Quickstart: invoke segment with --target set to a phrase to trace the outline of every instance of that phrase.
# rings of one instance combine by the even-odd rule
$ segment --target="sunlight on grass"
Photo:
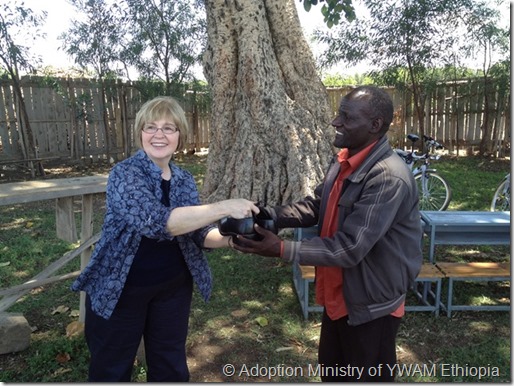
[[[33,343],[42,342],[47,342],[48,340],[55,339],[55,335],[52,331],[48,331],[42,332],[37,331],[31,335],[31,339]]]
[[[224,316],[219,316],[215,318],[211,318],[206,321],[206,325],[209,329],[213,329],[217,332],[226,326],[230,319],[227,315],[222,315]]]
[[[420,363],[421,363],[421,359],[420,358],[414,351],[409,348],[409,345],[403,344],[405,345],[400,345],[402,344],[396,346],[396,350],[397,358],[399,362]]]
[[[502,299],[494,299],[484,295],[480,295],[480,296],[471,297],[471,304],[476,305],[497,305],[503,303]]]
[[[288,283],[282,283],[284,284],[280,285],[277,291],[279,294],[284,295],[289,295],[293,294],[293,287]],[[297,295],[295,294],[294,294],[295,296]]]
[[[230,339],[238,336],[238,329],[235,328],[235,326],[231,326],[229,327],[221,327],[218,331],[218,332],[217,336],[223,339]]]
[[[14,219],[13,221],[6,223],[2,223],[0,229],[5,230],[13,230],[18,228],[23,227],[23,226],[27,220],[25,219]]]
[[[301,337],[300,339],[305,342],[313,343],[317,344],[319,340],[320,330],[320,324],[315,324],[309,323],[307,326],[303,324],[286,320],[282,326],[282,332],[284,336],[297,337]]]
[[[473,321],[469,323],[469,327],[475,331],[484,333],[489,332],[493,330],[493,326],[489,322],[477,321]]]
[[[30,275],[30,273],[28,271],[20,270],[13,273],[12,276],[18,279],[24,279],[29,277]]]
[[[246,307],[251,310],[260,310],[265,309],[266,311],[270,308],[267,305],[258,300],[252,300],[248,301],[245,301],[241,303]]]

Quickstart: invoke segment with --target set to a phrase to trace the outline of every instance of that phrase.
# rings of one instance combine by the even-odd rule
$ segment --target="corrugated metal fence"
[[[142,97],[137,82],[106,81],[103,88],[99,82],[90,79],[25,77],[22,81],[22,88],[34,142],[37,148],[35,157],[39,159],[59,158],[96,160],[112,158],[116,160],[123,159],[134,150],[132,128],[136,113],[142,103]],[[458,141],[461,149],[478,145],[482,137],[482,128],[485,114],[489,114],[490,140],[496,144],[496,151],[500,156],[510,145],[510,90],[501,91],[499,87],[492,87],[486,96],[483,92],[483,83],[479,81],[464,81],[457,84],[441,84],[427,98],[425,109],[425,132],[452,150]],[[20,109],[13,96],[12,82],[0,79],[0,163],[18,162],[31,158],[27,146],[27,133],[20,118]],[[182,103],[192,130],[188,142],[188,150],[209,147],[209,102],[194,92],[183,92]],[[417,133],[417,119],[413,113],[413,105],[410,95],[389,88],[395,107],[395,118],[389,136],[393,145],[403,147],[406,134],[412,132]],[[328,88],[329,99],[335,116],[341,98],[350,91],[352,87]]]

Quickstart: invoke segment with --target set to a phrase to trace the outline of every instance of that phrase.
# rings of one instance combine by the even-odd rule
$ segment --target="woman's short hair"
[[[140,148],[142,148],[142,128],[148,123],[163,119],[168,120],[176,125],[179,130],[179,142],[176,150],[180,151],[184,149],[189,133],[189,126],[183,109],[175,98],[167,96],[159,96],[144,103],[136,115],[134,126],[134,137],[136,145]]]

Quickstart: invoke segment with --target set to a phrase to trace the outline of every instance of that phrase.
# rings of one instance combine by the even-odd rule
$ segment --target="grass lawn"
[[[224,248],[207,254],[215,280],[211,302],[205,304],[196,293],[193,301],[188,342],[188,357],[192,382],[255,381],[294,382],[320,381],[316,371],[320,316],[314,313],[304,322],[292,282],[292,268],[276,259],[240,254]],[[511,382],[511,325],[510,312],[455,312],[450,320],[443,312],[438,318],[428,312],[411,312],[406,315],[400,328],[397,344],[399,382]],[[66,337],[66,327],[78,318],[79,295],[68,290],[71,280],[32,290],[7,311],[23,313],[33,330],[30,347],[23,352],[0,355],[0,382],[84,382],[87,376],[88,352],[83,337]],[[5,288],[28,280],[74,246],[55,238],[55,203],[43,201],[24,206],[0,207],[0,287]],[[434,165],[450,184],[454,195],[448,210],[488,210],[496,186],[510,169],[509,161],[469,157],[444,157]],[[506,246],[437,246],[437,260],[462,261],[510,261],[510,248]],[[510,284],[503,282],[459,283],[455,291],[461,299],[477,304],[510,301]],[[178,162],[193,172],[200,185],[205,171],[205,157],[189,156]],[[103,214],[104,196],[99,194],[96,199],[95,232],[99,230]],[[144,364],[136,363],[133,381],[146,381]],[[71,272],[79,268],[79,261],[73,261],[59,273]]]

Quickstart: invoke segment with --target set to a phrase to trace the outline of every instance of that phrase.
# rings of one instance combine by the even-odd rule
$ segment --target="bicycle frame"
[[[490,209],[491,211],[495,211],[498,207],[501,210],[510,210],[510,185],[511,175],[509,172],[502,180],[498,186],[494,194]]]
[[[507,200],[509,209],[510,209],[510,187],[511,179],[511,175],[510,173],[506,175],[504,179],[505,183],[503,190],[503,193]]]
[[[426,174],[427,172],[436,173],[438,169],[429,168],[430,164],[430,159],[437,160],[441,157],[438,155],[428,155],[419,166],[413,167],[415,163],[420,161],[420,159],[416,160],[409,165],[414,175],[421,173],[423,178],[422,179],[422,192],[424,197],[426,197],[430,194],[428,191]]]
[[[421,183],[423,197],[427,197],[428,193],[428,191],[426,173],[428,170],[427,164],[424,161],[423,164],[413,169],[412,171],[414,175],[421,173],[422,176]]]
[[[436,169],[430,168],[431,160],[436,160],[440,159],[440,155],[430,153],[436,149],[441,149],[443,146],[430,137],[423,136],[427,149],[425,153],[417,154],[413,145],[411,151],[399,149],[395,149],[396,153],[400,156],[410,169],[417,181],[420,200],[420,208],[427,210],[445,210],[448,206],[451,199],[451,190],[448,184],[443,177],[438,174]],[[409,134],[408,139],[413,143],[420,138],[413,134]]]
[[[504,181],[506,181],[506,183],[503,190],[503,193],[507,193],[510,189],[511,178],[511,174],[509,173],[504,177]],[[510,201],[510,197],[508,196],[509,197],[509,201]]]

